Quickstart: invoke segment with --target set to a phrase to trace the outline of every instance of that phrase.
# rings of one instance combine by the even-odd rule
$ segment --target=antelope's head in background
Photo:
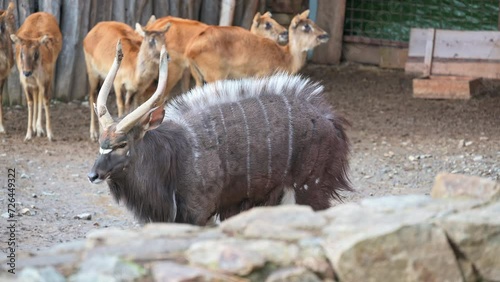
[[[307,51],[323,43],[326,43],[329,39],[329,34],[322,29],[316,24],[312,20],[308,19],[309,14],[309,10],[307,10],[302,13],[295,16],[292,20],[290,25],[289,32],[290,42],[293,38],[297,40],[297,45],[301,51]]]

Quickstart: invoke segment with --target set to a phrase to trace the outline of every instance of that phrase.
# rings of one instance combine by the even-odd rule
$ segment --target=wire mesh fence
[[[345,36],[358,36],[384,40],[408,42],[411,27],[462,30],[498,30],[499,0],[347,0],[344,31]]]

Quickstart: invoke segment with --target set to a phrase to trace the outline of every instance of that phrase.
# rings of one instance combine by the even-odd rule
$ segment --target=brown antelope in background
[[[8,6],[7,10],[0,10],[0,133],[4,133],[5,131],[3,124],[2,103],[3,99],[2,98],[3,88],[6,80],[10,73],[11,69],[14,64],[14,52],[12,46],[10,35],[14,33],[15,29],[14,6],[13,2],[10,2]]]
[[[108,73],[113,63],[116,43],[120,40],[123,47],[124,58],[120,69],[114,82],[114,87],[119,118],[129,112],[131,101],[134,95],[143,93],[149,86],[153,80],[157,78],[158,72],[158,66],[161,48],[164,44],[165,38],[170,25],[166,23],[160,26],[154,26],[158,29],[149,28],[145,29],[140,24],[136,24],[136,31],[122,22],[100,22],[88,33],[83,42],[84,53],[89,81],[89,98],[91,122],[90,127],[90,138],[97,141],[98,135],[98,131],[95,126],[95,115],[92,109],[95,99],[96,90],[100,80],[104,79]],[[125,107],[123,102],[122,93],[125,90]]]
[[[21,84],[25,93],[28,106],[28,126],[25,141],[30,140],[34,131],[37,136],[43,136],[44,132],[42,125],[42,103],[45,111],[47,138],[52,142],[53,136],[50,120],[49,104],[52,79],[54,75],[56,61],[62,48],[62,35],[55,17],[42,11],[29,15],[19,29],[16,35],[12,34],[11,39],[15,43],[16,53],[16,61],[19,72]]]
[[[169,16],[157,19],[153,15],[146,26],[149,29],[156,29],[161,27],[168,23],[173,25],[165,37],[165,42],[170,56],[168,81],[162,102],[166,100],[168,95],[178,82],[182,79],[182,83],[181,88],[183,93],[189,89],[189,81],[190,77],[189,68],[189,59],[184,56],[189,41],[209,26],[203,23],[193,20],[179,18]],[[281,43],[286,43],[287,37],[287,33],[286,29],[271,18],[271,13],[266,13],[262,16],[259,12],[255,15],[251,30],[251,32],[261,37],[265,37]],[[212,28],[219,28],[217,25]]]
[[[239,27],[208,27],[190,42],[185,54],[190,60],[192,74],[195,78],[199,87],[204,82],[211,82],[222,79],[240,78],[251,76],[263,77],[281,71],[293,74],[297,73],[306,63],[307,51],[328,40],[329,35],[308,18],[309,10],[293,18],[289,27],[289,42],[287,46],[281,46],[266,38],[258,37]]]
[[[288,43],[288,30],[282,26],[273,19],[272,18],[272,14],[269,12],[267,12],[262,15],[258,12],[257,12],[253,20],[250,30],[250,32],[256,35],[263,37],[268,38],[280,44],[284,44]]]

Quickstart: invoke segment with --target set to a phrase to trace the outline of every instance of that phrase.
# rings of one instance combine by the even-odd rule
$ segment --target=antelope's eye
[[[306,32],[310,32],[311,30],[311,26],[309,24],[305,24],[303,27],[303,30]]]
[[[121,149],[127,146],[127,144],[128,143],[124,142],[122,143],[121,143],[113,147],[113,150],[117,149]]]
[[[156,41],[155,37],[152,37],[149,41],[150,46],[152,46],[156,45]]]
[[[0,31],[2,34],[5,30],[5,27],[4,23],[1,23],[0,26]]]
[[[39,59],[39,52],[37,49],[34,54],[34,59],[37,60]]]
[[[272,25],[268,22],[266,22],[265,27],[266,30],[270,30],[272,27]]]

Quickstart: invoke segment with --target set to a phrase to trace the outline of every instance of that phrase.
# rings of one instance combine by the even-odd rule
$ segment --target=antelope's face
[[[311,20],[307,18],[309,13],[309,9],[301,14],[294,17],[290,25],[290,40],[294,40],[301,51],[307,51],[329,40],[329,34],[322,29]]]
[[[21,71],[25,77],[30,77],[40,64],[41,60],[41,53],[42,49],[51,39],[46,35],[37,40],[24,39],[12,34],[10,39],[16,44],[16,53],[17,59],[20,63]]]
[[[278,43],[283,45],[288,43],[288,30],[282,26],[273,19],[271,13],[267,12],[262,15],[259,13],[256,14],[253,20],[251,31],[255,34],[263,37],[268,38]]]
[[[119,69],[123,56],[121,41],[117,40],[116,53],[113,64],[104,81],[97,97],[97,102],[94,106],[100,125],[104,129],[99,139],[99,155],[93,166],[88,174],[88,178],[91,183],[98,184],[109,178],[113,179],[115,175],[123,172],[136,156],[134,149],[134,145],[142,139],[147,131],[155,129],[162,123],[165,111],[162,106],[154,106],[163,93],[167,82],[168,66],[168,55],[164,46],[162,49],[160,55],[158,87],[151,97],[145,102],[118,122],[113,119],[106,106],[106,100],[113,85],[113,81]]]
[[[159,30],[150,30],[145,28],[139,24],[136,24],[136,32],[143,37],[143,43],[141,44],[141,48],[146,48],[141,51],[148,53],[151,58],[159,59],[162,47],[165,43],[165,34],[168,30],[170,28],[170,24],[167,24],[163,29]]]
[[[4,11],[0,11],[0,47],[3,51],[4,50],[6,45],[9,44],[11,44],[8,37],[6,38],[5,38],[8,33],[7,34],[7,30],[6,15],[5,17],[6,12]]]
[[[5,50],[7,46],[11,44],[10,40],[11,40],[8,36],[9,34],[13,32],[14,19],[13,12],[14,7],[12,2],[10,2],[7,10],[0,10],[0,49]]]
[[[127,134],[116,132],[116,124],[114,124],[103,131],[99,139],[99,154],[91,170],[88,174],[89,181],[94,184],[98,184],[111,177],[112,178],[113,174],[119,173],[125,170],[129,162],[131,155],[130,149],[133,142],[128,136]]]

